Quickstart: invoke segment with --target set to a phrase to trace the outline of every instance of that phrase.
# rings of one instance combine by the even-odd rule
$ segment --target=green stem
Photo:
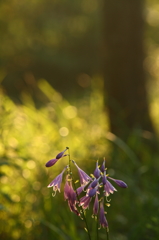
[[[97,238],[97,240],[98,240],[99,235],[98,234],[98,214],[97,217],[96,222],[97,220],[96,226]]]
[[[69,162],[68,166],[69,165],[70,174],[72,179],[73,187],[75,190],[78,202],[80,202],[80,200],[76,190],[75,182],[73,178],[71,164],[72,162],[70,156],[70,151],[68,147],[67,146],[68,152]],[[88,225],[84,212],[83,208],[80,206],[81,214],[82,212],[82,217],[85,223],[89,239],[90,240],[91,240],[91,237],[90,232],[88,226]]]
[[[107,240],[109,240],[109,230],[110,229],[106,228],[106,232]]]

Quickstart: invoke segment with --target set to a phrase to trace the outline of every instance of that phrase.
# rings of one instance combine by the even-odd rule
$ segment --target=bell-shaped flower
[[[80,201],[79,206],[82,206],[83,209],[85,209],[89,208],[89,204],[90,204],[92,198],[89,196],[85,196],[81,198]]]
[[[65,167],[61,173],[48,185],[48,188],[53,187],[54,194],[55,196],[57,189],[60,193],[60,189],[62,180],[63,174],[65,171],[67,167]]]
[[[109,177],[107,177],[116,183],[119,187],[123,188],[127,188],[128,187],[126,183],[124,181],[116,179]]]
[[[107,180],[106,179],[106,183],[104,185],[104,192],[105,196],[109,196],[111,192],[112,195],[113,194],[115,190],[116,191],[117,191],[111,183]]]
[[[76,189],[76,193],[79,195],[84,191],[85,185],[83,185],[81,186]]]
[[[79,206],[82,206],[83,209],[85,209],[89,208],[89,205],[91,201],[92,197],[94,197],[96,195],[98,188],[98,186],[94,188],[91,188],[87,189],[87,191],[86,196],[85,196],[80,199],[80,203]]]
[[[108,224],[105,214],[104,210],[103,201],[101,201],[100,204],[99,218],[99,222],[102,227],[104,228],[108,228]]]
[[[109,196],[109,195],[114,193],[114,191],[117,191],[113,185],[108,181],[106,173],[106,171],[105,169],[103,176],[102,177],[102,181],[104,189],[104,194],[105,196]]]
[[[81,185],[86,185],[87,184],[92,180],[91,177],[90,177],[80,168],[78,166],[75,162],[75,161],[72,160],[72,161],[75,165],[77,168],[79,174],[80,180]]]
[[[77,209],[76,206],[77,201],[76,197],[76,193],[73,188],[72,185],[72,181],[68,179],[68,178],[67,176],[66,181],[64,188],[64,196],[65,200],[68,200],[68,205],[70,209],[70,211],[74,212],[76,215],[80,215],[80,214]]]
[[[93,214],[96,215],[98,214],[99,206],[98,194],[96,193],[95,199],[93,207]]]
[[[98,166],[98,160],[96,163],[96,167],[94,173],[95,178],[98,179],[100,177],[101,173],[101,172]]]

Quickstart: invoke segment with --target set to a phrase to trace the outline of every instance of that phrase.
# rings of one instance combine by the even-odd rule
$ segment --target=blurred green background
[[[46,186],[59,174],[67,163],[67,158],[62,159],[53,168],[45,169],[45,163],[68,146],[71,152],[71,157],[89,174],[93,172],[96,160],[102,161],[103,157],[107,159],[108,172],[112,177],[121,179],[127,183],[129,188],[125,190],[121,189],[112,196],[111,206],[108,210],[107,218],[109,223],[111,240],[159,240],[159,204],[158,200],[159,162],[158,136],[159,130],[159,0],[140,1],[134,0],[116,0],[110,1],[84,0],[53,0],[38,0],[27,1],[8,0],[0,2],[0,84],[0,185],[0,240],[42,240],[46,239],[71,240],[88,239],[87,234],[84,230],[84,222],[69,210],[62,193],[53,198],[51,189]],[[133,52],[140,52],[137,47],[130,49],[125,57],[123,50],[118,52],[118,49],[127,49],[127,41],[132,46],[139,40],[134,37],[143,32],[141,39],[144,54],[133,55]],[[91,230],[92,240],[96,239],[96,226],[91,218],[91,207],[87,217]],[[99,233],[99,239],[106,239],[105,230],[101,229]],[[125,31],[126,43],[123,44],[121,30]],[[125,28],[125,22],[120,16],[126,16],[128,24]],[[136,69],[140,68],[144,77],[140,77]],[[142,26],[136,23],[140,23],[140,16],[144,21]],[[136,65],[141,56],[142,64]],[[134,104],[129,98],[134,95]],[[128,31],[135,33],[132,38]],[[133,28],[128,22],[135,23]],[[119,74],[113,78],[113,73]],[[120,61],[123,65],[118,68]],[[127,79],[134,74],[133,78]],[[120,30],[118,35],[118,25]]]

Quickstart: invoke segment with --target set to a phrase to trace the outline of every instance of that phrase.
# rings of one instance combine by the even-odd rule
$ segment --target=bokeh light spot
[[[63,112],[64,116],[68,119],[70,119],[76,117],[77,113],[77,108],[73,106],[69,106],[65,108],[64,107]]]
[[[60,128],[59,131],[60,135],[64,137],[68,135],[69,133],[69,132],[68,128],[64,127]]]

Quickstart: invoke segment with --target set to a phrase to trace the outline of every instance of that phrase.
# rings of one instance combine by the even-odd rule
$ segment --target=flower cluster
[[[68,205],[71,211],[75,213],[76,215],[80,216],[81,211],[79,210],[80,208],[84,211],[89,208],[91,201],[93,201],[93,215],[98,217],[100,226],[104,228],[108,228],[108,223],[106,218],[104,206],[105,206],[105,202],[109,202],[108,201],[107,197],[117,191],[116,189],[109,180],[115,182],[119,187],[123,188],[127,188],[127,184],[121,180],[115,179],[108,176],[106,172],[105,161],[105,158],[100,168],[98,165],[98,161],[96,162],[96,166],[93,174],[90,176],[78,166],[74,160],[70,160],[70,155],[65,153],[69,148],[67,147],[66,149],[58,154],[55,159],[52,159],[46,163],[46,167],[50,167],[52,166],[63,157],[69,155],[69,163],[63,170],[47,187],[53,187],[54,195],[55,197],[56,191],[60,192],[61,184],[64,172],[67,172],[66,176],[66,180],[64,188],[64,199],[68,201]],[[79,187],[75,189],[75,184],[72,177],[71,166],[72,162],[76,166],[79,175],[80,185]],[[83,193],[83,196],[79,196]]]

